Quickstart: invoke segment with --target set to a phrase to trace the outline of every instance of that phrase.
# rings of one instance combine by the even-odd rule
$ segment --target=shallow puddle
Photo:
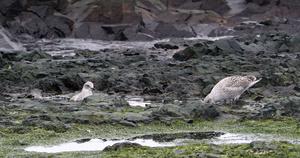
[[[220,136],[213,139],[211,139],[212,143],[217,144],[241,144],[250,143],[254,141],[264,141],[268,142],[275,141],[287,141],[293,144],[300,144],[300,139],[290,139],[282,137],[275,137],[272,135],[262,134],[258,133],[246,134],[241,134],[225,133],[225,134]]]
[[[219,132],[185,132],[181,133],[171,133],[157,134],[153,134],[137,136],[125,139],[114,139],[110,140],[102,139],[82,139],[74,142],[66,143],[54,146],[35,146],[29,147],[25,149],[26,151],[37,152],[55,153],[59,152],[82,151],[100,151],[104,149],[105,147],[110,146],[117,143],[122,143],[126,142],[137,143],[143,146],[155,147],[159,147],[174,146],[180,144],[184,141],[189,140],[197,140],[210,139],[216,137],[218,137],[225,133]]]
[[[84,151],[99,151],[103,150],[106,146],[111,146],[117,143],[122,143],[126,142],[137,143],[143,146],[154,147],[162,147],[173,146],[191,143],[199,143],[204,142],[216,144],[239,144],[250,143],[253,141],[268,141],[266,142],[275,141],[287,141],[294,144],[300,144],[300,139],[288,139],[279,137],[275,137],[271,135],[259,134],[238,134],[218,132],[184,132],[180,133],[170,133],[156,134],[142,135],[129,138],[125,139],[113,139],[109,140],[105,139],[82,139],[72,142],[62,144],[54,146],[35,146],[29,147],[24,150],[34,152],[39,152],[54,153],[61,152]]]
[[[26,151],[41,152],[52,153],[63,152],[82,151],[96,151],[103,150],[105,147],[113,145],[117,143],[129,142],[136,143],[137,143],[143,146],[156,147],[173,146],[175,145],[173,142],[159,143],[152,140],[138,139],[132,141],[124,140],[114,140],[96,139],[92,139],[88,141],[83,143],[74,142],[68,143],[67,143],[55,146],[37,146],[29,147],[25,149]]]
[[[150,100],[146,100],[142,97],[134,96],[136,97],[132,97],[128,96],[130,97],[125,97],[125,99],[129,104],[129,105],[134,107],[137,106],[146,107],[146,105],[151,104],[151,101]]]

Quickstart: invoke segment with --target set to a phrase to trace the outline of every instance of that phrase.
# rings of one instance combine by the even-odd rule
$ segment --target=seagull
[[[204,102],[207,103],[213,103],[224,100],[229,100],[229,101],[233,100],[234,102],[238,100],[241,94],[249,88],[261,80],[261,79],[262,78],[258,79],[254,76],[230,76],[232,77],[227,77],[223,79],[216,84],[208,95],[204,98]]]
[[[72,97],[70,100],[75,101],[81,101],[85,98],[92,95],[93,94],[92,91],[94,88],[94,86],[92,82],[89,81],[87,82],[83,85],[82,91],[78,94]]]

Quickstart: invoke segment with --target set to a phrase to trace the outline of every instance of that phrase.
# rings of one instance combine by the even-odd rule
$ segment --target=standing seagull
[[[87,82],[83,85],[82,91],[78,94],[72,97],[70,100],[77,101],[81,101],[85,98],[92,95],[93,94],[92,92],[92,88],[93,90],[94,86],[92,82],[89,81]]]
[[[231,100],[235,101],[239,99],[240,95],[249,88],[261,80],[261,78],[257,80],[255,76],[230,76],[232,77],[227,77],[218,82],[213,88],[209,94],[205,97],[204,102],[207,103],[213,103],[224,100]]]

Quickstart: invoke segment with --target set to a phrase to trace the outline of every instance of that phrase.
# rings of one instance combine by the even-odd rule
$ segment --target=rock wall
[[[0,2],[0,23],[14,35],[20,36],[17,38],[27,40],[28,35],[35,38],[63,38],[67,37],[78,38],[86,38],[106,40],[150,40],[158,38],[206,36],[234,35],[248,33],[260,33],[267,30],[275,29],[285,31],[292,34],[299,32],[299,24],[298,20],[299,14],[300,2],[296,0],[287,0],[283,1],[277,0],[238,0],[232,1],[218,0],[214,1],[206,0],[112,0],[68,0],[6,0]]]

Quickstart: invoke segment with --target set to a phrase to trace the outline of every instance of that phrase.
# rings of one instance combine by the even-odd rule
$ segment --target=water
[[[26,148],[25,151],[36,152],[56,153],[60,152],[83,151],[102,151],[105,147],[113,145],[117,143],[125,143],[123,142],[137,143],[143,146],[154,147],[160,147],[175,146],[187,140],[197,140],[210,139],[219,136],[223,134],[222,132],[183,132],[181,133],[169,133],[157,134],[143,135],[129,138],[125,139],[114,139],[110,140],[102,139],[84,139],[73,142],[65,143],[59,145],[53,146],[34,146]]]
[[[176,144],[171,142],[159,143],[149,139],[150,140],[142,139],[137,139],[132,141],[122,140],[107,140],[107,141],[103,139],[92,139],[89,141],[84,143],[80,143],[74,142],[66,143],[55,146],[37,146],[29,147],[24,150],[28,151],[37,152],[56,153],[60,152],[89,151],[100,151],[104,149],[105,147],[110,146],[117,143],[122,143],[126,142],[137,143],[143,146],[156,147],[160,147],[173,146]]]
[[[134,107],[136,106],[147,107],[145,106],[151,104],[151,101],[150,100],[146,100],[142,97],[137,97],[138,96],[134,97],[126,97],[125,99],[129,104],[129,105]]]
[[[275,137],[272,135],[258,133],[244,134],[225,133],[225,134],[211,140],[213,144],[241,144],[250,143],[254,141],[264,141],[268,142],[275,141],[287,141],[294,144],[300,144],[300,139],[290,139],[283,137]]]
[[[64,57],[69,56],[75,56],[76,54],[76,50],[83,50],[87,49],[93,51],[99,51],[107,49],[116,50],[137,49],[141,49],[141,50],[145,49],[148,51],[153,48],[155,43],[160,42],[167,42],[171,40],[169,39],[165,39],[149,41],[107,41],[87,39],[80,39],[66,38],[64,39],[42,39],[35,42],[33,42],[23,43],[23,46],[29,49],[36,48],[38,48],[44,51],[52,56],[60,56]],[[184,38],[186,40],[198,40],[198,39],[215,41],[224,38],[229,38],[233,36],[210,37],[204,37],[206,36],[202,37]],[[172,54],[177,51],[184,48],[180,48],[176,50],[169,50],[160,52],[162,57],[163,56],[167,56],[168,58],[172,58]]]
[[[180,133],[169,133],[157,134],[143,135],[129,138],[125,139],[114,139],[110,140],[102,139],[84,139],[73,142],[65,143],[59,145],[53,146],[35,146],[29,147],[24,150],[34,152],[39,152],[56,153],[61,152],[84,151],[102,151],[105,147],[113,145],[117,143],[122,143],[126,142],[137,143],[143,146],[154,147],[163,147],[180,145],[187,144],[191,140],[195,143],[200,143],[204,141],[205,142],[216,144],[239,144],[250,143],[253,141],[264,141],[268,142],[273,141],[287,141],[294,144],[300,144],[300,139],[289,139],[282,137],[275,137],[271,135],[262,134],[256,133],[258,134],[237,134],[233,133],[213,132],[184,132]]]

